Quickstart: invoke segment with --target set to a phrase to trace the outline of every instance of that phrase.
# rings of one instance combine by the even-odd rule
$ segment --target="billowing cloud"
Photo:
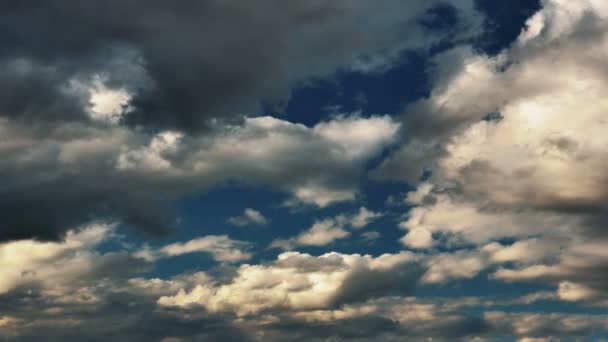
[[[312,1],[265,0],[253,3],[209,0],[176,3],[106,0],[83,5],[72,0],[59,3],[24,1],[0,4],[0,93],[0,134],[0,336],[8,341],[345,341],[521,341],[600,340],[608,335],[608,265],[606,139],[608,6],[597,0],[545,0],[512,45],[492,56],[471,47],[481,20],[475,8],[485,6],[483,1]],[[289,117],[259,116],[267,104],[280,112],[294,87],[333,77],[337,72],[373,73],[386,70],[406,51],[417,51],[417,57],[433,56],[429,95],[408,105],[399,118],[383,114],[337,113],[306,126]],[[252,235],[272,229],[231,229],[230,233],[199,231],[183,240],[142,241],[123,226],[158,235],[189,219],[175,216],[183,200],[227,182],[261,187],[285,194],[272,207],[290,212],[301,231],[252,239]],[[254,208],[268,208],[273,203],[253,203],[208,220],[240,226],[285,223],[286,216],[273,217]],[[380,194],[359,193],[364,180],[375,166],[372,177],[409,182],[412,187],[401,205],[394,205],[401,186]],[[182,255],[209,254],[204,265],[168,266],[180,263]],[[452,295],[452,286],[465,286],[471,297]],[[377,195],[392,196],[385,209],[378,208]],[[343,213],[345,206],[329,207],[344,201],[354,212]],[[521,295],[513,297],[501,292],[506,287]],[[395,226],[375,227],[381,219]]]
[[[201,306],[212,312],[234,312],[240,315],[254,314],[264,310],[283,309],[292,310],[329,308],[346,302],[359,301],[385,294],[391,291],[405,291],[416,282],[419,272],[414,255],[407,253],[380,256],[375,258],[367,255],[350,255],[331,253],[316,257],[296,252],[287,252],[278,256],[276,261],[267,265],[244,265],[240,266],[234,279],[225,285],[212,282],[199,284],[190,291],[181,290],[175,295],[161,297],[157,302],[163,306],[176,306],[180,307]]]
[[[228,121],[240,118],[235,113],[250,112],[264,100],[280,103],[288,97],[290,86],[299,81],[326,76],[339,69],[349,69],[367,72],[387,67],[404,49],[426,49],[444,39],[469,37],[480,20],[470,0],[456,1],[452,7],[460,19],[450,32],[428,29],[422,19],[433,20],[433,9],[445,4],[441,1],[416,1],[406,5],[399,1],[388,0],[372,5],[364,1],[296,1],[287,5],[277,0],[265,0],[254,4],[211,0],[179,3],[105,0],[91,6],[68,0],[59,5],[30,3],[4,4],[0,7],[5,28],[0,39],[3,43],[0,58],[4,70],[12,63],[26,63],[17,73],[3,73],[0,81],[2,93],[16,93],[13,98],[0,104],[0,115],[28,120],[53,117],[62,121],[86,120],[82,96],[61,91],[73,79],[89,79],[97,75],[106,75],[111,90],[129,92],[128,109],[121,120],[130,124],[191,131],[212,127],[216,119]]]
[[[57,239],[63,232],[87,223],[92,218],[121,221],[151,232],[162,232],[171,227],[174,219],[170,209],[171,201],[230,179],[248,183],[263,184],[292,194],[293,202],[322,206],[355,198],[365,163],[395,140],[399,126],[387,116],[364,118],[353,116],[344,116],[310,127],[270,117],[247,118],[243,125],[223,127],[213,134],[199,137],[188,137],[179,132],[165,131],[150,136],[106,123],[96,127],[67,126],[47,136],[38,134],[35,127],[22,125],[10,120],[0,120],[0,133],[5,138],[0,141],[0,173],[5,184],[0,191],[1,219],[0,239],[28,238]]]
[[[462,46],[437,56],[434,72],[435,86],[429,97],[412,104],[403,116],[403,125],[408,141],[376,171],[379,175],[417,182],[425,169],[433,174],[407,196],[408,204],[415,206],[400,224],[408,232],[401,241],[409,248],[431,250],[436,247],[461,248],[484,245],[505,239],[516,240],[511,246],[492,256],[490,262],[532,262],[529,266],[502,269],[496,273],[496,280],[543,280],[554,284],[559,298],[567,301],[604,303],[607,297],[602,289],[608,284],[596,271],[608,261],[599,246],[606,246],[606,201],[608,190],[604,169],[606,163],[608,140],[604,134],[608,76],[605,71],[607,7],[596,1],[567,2],[556,0],[543,1],[543,9],[530,18],[526,28],[512,46],[495,56],[482,55]],[[470,269],[483,269],[487,264],[473,257]],[[449,262],[443,261],[446,270],[453,270]]]

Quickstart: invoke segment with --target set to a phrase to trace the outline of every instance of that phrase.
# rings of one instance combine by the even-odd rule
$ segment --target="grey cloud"
[[[388,0],[371,3],[364,1],[290,1],[266,0],[253,3],[214,0],[173,2],[104,0],[93,3],[26,0],[0,3],[0,90],[4,95],[0,101],[0,207],[0,241],[30,238],[59,239],[66,231],[93,220],[122,222],[153,234],[166,233],[176,223],[171,203],[188,191],[201,191],[226,177],[247,183],[269,183],[298,197],[290,204],[313,203],[321,206],[354,198],[364,162],[372,153],[368,151],[346,163],[335,158],[334,148],[347,150],[358,141],[346,141],[332,148],[312,138],[298,126],[276,128],[308,143],[290,145],[291,151],[279,158],[259,160],[236,151],[226,156],[207,151],[207,147],[223,148],[212,139],[248,122],[242,118],[255,112],[261,101],[284,103],[292,86],[346,69],[369,73],[390,65],[403,49],[424,49],[446,37],[469,37],[480,20],[471,0],[453,2],[462,19],[448,32],[426,30],[419,19],[429,16],[433,7],[446,4],[440,0],[407,2]],[[186,133],[179,151],[159,151],[152,164],[158,160],[175,168],[170,176],[137,164],[146,158],[145,146],[153,140],[154,134],[172,129]],[[111,104],[115,110],[102,120],[94,117],[93,91],[97,85],[129,97]],[[210,172],[192,174],[197,161],[211,159]],[[267,136],[268,131],[258,127],[233,140]],[[118,157],[122,156],[125,164],[140,166],[138,170],[115,171]],[[282,145],[275,152],[288,151]],[[117,126],[105,121],[118,120]]]
[[[288,4],[281,1],[269,0],[246,3],[235,1],[187,1],[179,3],[105,0],[94,3],[37,1],[8,2],[1,5],[3,28],[0,38],[3,47],[0,56],[4,63],[21,58],[33,61],[56,72],[52,74],[37,73],[34,77],[42,78],[40,82],[23,77],[10,85],[16,92],[13,105],[1,109],[14,109],[10,115],[25,117],[33,107],[22,106],[37,101],[42,105],[33,115],[39,118],[55,115],[68,119],[72,111],[76,117],[84,115],[76,110],[62,111],[64,106],[46,106],[51,101],[60,101],[64,96],[46,100],[32,91],[38,88],[49,94],[57,91],[58,86],[74,77],[102,73],[107,75],[111,86],[127,86],[134,95],[132,103],[134,109],[124,118],[127,124],[180,129],[191,131],[212,127],[214,119],[238,120],[236,113],[248,112],[264,99],[279,102],[287,97],[290,83],[310,77],[324,76],[340,68],[374,69],[375,65],[366,65],[364,57],[374,56],[380,65],[387,64],[404,48],[425,48],[447,35],[469,34],[478,21],[472,1],[455,2],[463,20],[449,32],[427,31],[419,21],[430,9],[444,3],[440,1],[403,2],[386,0],[372,4],[361,1],[295,1]],[[125,57],[124,50],[136,52],[134,67],[144,68],[147,81],[144,86],[125,80],[124,69],[117,70],[115,60]],[[65,99],[65,106],[70,107],[79,102]]]
[[[341,272],[348,272],[334,292],[342,294],[323,305],[313,307],[302,301],[297,308],[287,308],[284,296],[278,293],[276,305],[263,313],[242,315],[202,306],[167,307],[159,304],[158,297],[182,289],[190,290],[214,283],[214,279],[205,273],[182,274],[165,280],[160,279],[132,278],[140,275],[142,260],[132,257],[129,251],[105,253],[95,252],[96,245],[105,239],[116,239],[107,228],[94,227],[72,234],[66,242],[53,244],[17,242],[24,248],[33,251],[32,265],[38,265],[47,281],[26,283],[0,294],[0,333],[5,341],[61,341],[67,338],[76,341],[166,341],[283,341],[287,338],[298,341],[401,341],[405,338],[412,341],[424,341],[430,337],[439,341],[468,341],[478,338],[555,336],[584,337],[592,329],[602,334],[606,329],[606,317],[598,315],[511,313],[492,311],[495,305],[506,306],[520,301],[495,301],[491,298],[461,298],[457,299],[401,297],[397,293],[407,293],[408,285],[418,276],[410,254],[385,255],[375,258],[334,253],[319,257],[296,253],[283,254],[274,264],[243,265],[241,269],[253,271],[242,278],[235,276],[224,285],[243,283],[240,289],[224,292],[227,297],[213,305],[223,305],[229,300],[245,300],[244,306],[238,305],[233,309],[243,308],[256,302],[264,306],[263,296],[288,283],[286,294],[299,296],[309,291],[325,292]],[[301,278],[315,272],[315,278],[333,274],[325,279],[325,285],[314,289]],[[69,273],[76,281],[61,278],[63,268],[71,269],[72,265],[81,266]],[[470,308],[483,308],[483,315],[468,314]],[[40,258],[34,257],[54,251],[62,247],[59,254]],[[6,255],[2,262],[15,260]],[[309,300],[317,298],[312,292]],[[19,261],[14,267],[23,267]]]
[[[218,127],[215,132],[200,137],[191,137],[171,131],[151,135],[106,123],[60,125],[52,131],[41,134],[36,127],[9,120],[0,120],[0,132],[5,139],[0,140],[0,174],[3,184],[0,190],[0,240],[11,240],[35,237],[42,239],[58,239],[67,231],[92,221],[121,222],[155,235],[168,232],[176,223],[171,203],[185,194],[206,190],[209,186],[228,180],[265,185],[292,194],[294,202],[325,206],[336,202],[354,199],[363,171],[364,162],[392,143],[399,126],[388,117],[344,117],[312,127],[308,127],[268,117],[245,120],[242,125]],[[356,133],[362,126],[368,133],[363,140]],[[345,136],[339,133],[346,129],[353,132],[354,136]]]
[[[336,295],[331,300],[332,305],[338,307],[347,303],[358,302],[362,302],[368,299],[382,297],[389,293],[400,294],[410,294],[425,271],[422,266],[413,262],[405,262],[387,269],[371,269],[366,265],[357,265],[343,282],[341,287],[336,291]]]

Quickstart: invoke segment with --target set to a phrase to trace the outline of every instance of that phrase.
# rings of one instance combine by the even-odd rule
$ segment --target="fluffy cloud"
[[[368,255],[350,255],[331,253],[316,257],[296,252],[287,252],[278,256],[275,262],[265,265],[243,265],[238,268],[236,277],[226,284],[219,284],[212,282],[200,284],[189,291],[181,290],[173,296],[163,296],[157,301],[161,306],[176,306],[180,307],[201,306],[212,312],[234,312],[240,315],[254,314],[266,310],[278,309],[287,310],[306,310],[327,308],[353,301],[360,301],[385,294],[391,291],[405,291],[416,282],[419,272],[414,255],[407,253],[380,256],[375,258]]]
[[[446,341],[598,339],[608,334],[608,318],[598,311],[608,306],[606,210],[607,184],[603,169],[606,162],[606,52],[608,7],[597,0],[546,0],[515,43],[497,56],[487,56],[462,46],[436,56],[431,95],[409,106],[400,123],[386,116],[338,115],[310,127],[273,117],[246,117],[261,99],[282,100],[297,81],[326,76],[341,68],[369,73],[386,67],[403,48],[425,48],[448,36],[423,25],[439,12],[456,6],[458,19],[449,37],[460,40],[476,22],[472,0],[455,1],[438,10],[439,1],[408,3],[390,0],[368,5],[358,1],[297,1],[287,7],[269,0],[252,5],[217,1],[167,4],[154,0],[141,7],[138,2],[106,0],[76,7],[70,0],[59,5],[39,4],[34,12],[29,2],[0,4],[0,17],[8,30],[1,30],[0,91],[14,95],[0,99],[0,334],[9,341],[111,340],[116,341],[403,341]],[[330,252],[316,256],[293,251],[279,254],[276,259],[253,259],[254,244],[219,235],[207,235],[154,248],[131,245],[117,238],[110,226],[90,222],[118,221],[153,233],[164,232],[175,220],[169,208],[174,200],[228,180],[267,186],[289,194],[288,206],[311,205],[321,208],[358,197],[358,185],[370,163],[399,138],[403,132],[405,143],[377,169],[377,175],[418,183],[424,171],[432,171],[407,197],[408,211],[399,226],[407,231],[401,241],[408,251],[371,255]],[[542,285],[519,298],[410,298],[416,285],[438,287],[485,274],[494,281]],[[291,239],[274,241],[277,247],[328,246],[384,215],[361,207],[357,213],[320,219]],[[208,271],[161,278],[146,273],[161,259],[191,253],[209,253],[218,263]],[[575,310],[594,305],[590,314],[533,312],[545,301],[564,301]],[[237,225],[266,223],[268,219],[251,207],[229,221]],[[48,29],[50,24],[75,26],[83,30]],[[369,241],[378,237],[377,231],[360,234]],[[112,13],[117,20],[89,13]],[[111,251],[101,244],[114,238]]]
[[[608,8],[596,1],[569,2],[556,0],[543,1],[543,9],[530,18],[526,28],[512,46],[495,56],[482,55],[462,46],[437,56],[433,79],[435,86],[429,97],[410,105],[403,116],[403,125],[408,141],[376,171],[379,175],[417,182],[425,169],[433,174],[406,197],[414,207],[400,225],[408,232],[401,241],[410,248],[431,250],[436,247],[461,248],[472,245],[491,247],[493,242],[511,238],[515,243],[486,259],[472,258],[469,266],[454,271],[475,274],[489,263],[513,262],[530,264],[523,267],[505,268],[496,273],[497,279],[548,281],[555,285],[559,299],[571,301],[604,303],[607,297],[603,289],[608,283],[596,272],[608,259],[599,250],[608,243],[605,227],[608,190],[604,167],[608,158],[605,113],[608,106],[607,79],[605,69]],[[457,261],[450,257],[434,266],[444,275],[454,269],[450,263]]]
[[[263,184],[292,194],[294,203],[305,203],[321,206],[355,198],[365,162],[395,140],[399,125],[386,116],[367,118],[345,116],[310,127],[269,117],[247,118],[243,125],[221,127],[213,134],[192,138],[176,131],[166,131],[151,135],[136,132],[107,123],[101,123],[97,126],[67,125],[48,135],[40,134],[35,127],[0,118],[0,157],[0,174],[6,185],[0,191],[1,220],[0,239],[30,238],[57,239],[63,232],[87,223],[94,216],[99,219],[115,219],[153,233],[163,232],[173,225],[174,218],[170,208],[170,202],[186,194],[207,189],[211,185],[232,179],[247,183]]]
[[[602,271],[608,264],[608,255],[604,241],[571,244],[568,248],[562,250],[557,263],[542,263],[530,265],[515,269],[501,268],[493,275],[498,279],[512,282],[519,281],[544,281],[553,283],[557,285],[557,297],[566,301],[580,302],[600,306],[608,306],[608,294],[606,290],[607,276]]]
[[[290,86],[299,81],[326,76],[341,68],[368,72],[386,67],[405,49],[426,49],[444,39],[469,37],[479,21],[473,1],[461,0],[452,5],[460,20],[448,31],[427,29],[423,20],[433,20],[433,9],[446,5],[441,1],[416,1],[406,5],[399,1],[388,0],[372,5],[363,1],[296,1],[287,6],[280,1],[266,0],[253,4],[212,0],[203,2],[187,1],[179,5],[156,1],[152,2],[107,0],[91,5],[83,5],[71,0],[58,5],[3,4],[0,11],[7,26],[0,39],[4,42],[0,62],[6,68],[7,64],[31,60],[40,64],[39,69],[26,69],[18,74],[3,73],[0,85],[3,93],[16,93],[15,98],[0,103],[0,114],[26,119],[52,117],[67,121],[87,119],[82,97],[61,91],[72,79],[87,79],[96,74],[107,75],[111,90],[128,92],[130,110],[125,111],[123,121],[130,124],[192,131],[213,127],[214,121],[238,119],[238,112],[250,112],[264,100],[280,103],[288,97]],[[103,107],[98,97],[97,108]],[[127,20],[117,18],[139,18]]]
[[[469,254],[417,255],[407,252],[377,256],[331,253],[316,257],[296,252],[283,253],[273,262],[242,265],[226,274],[187,273],[164,279],[136,276],[142,269],[134,260],[147,267],[131,246],[119,253],[102,253],[95,251],[100,242],[121,239],[107,226],[92,226],[70,234],[64,243],[24,241],[2,244],[3,268],[9,275],[34,268],[40,272],[26,283],[9,285],[0,296],[3,312],[0,322],[0,333],[9,340],[39,340],[60,341],[67,336],[76,340],[100,341],[109,337],[118,341],[145,341],[151,338],[211,341],[221,340],[282,341],[288,336],[298,340],[323,340],[330,337],[340,342],[357,338],[363,341],[378,340],[399,341],[406,335],[421,341],[431,337],[437,341],[478,340],[516,336],[520,338],[583,337],[592,329],[601,335],[608,327],[605,315],[515,313],[498,311],[491,308],[556,299],[552,294],[534,293],[522,298],[425,298],[405,297],[419,281],[438,271],[434,266],[452,257],[452,264],[442,271],[463,269],[474,258],[490,263],[502,254],[517,255],[517,247],[491,244]],[[201,243],[184,242],[159,248],[159,252],[190,252]],[[579,300],[583,288],[567,283],[560,286],[559,292],[570,300]],[[26,249],[31,256],[26,265],[11,263],[11,251],[23,254]],[[448,277],[469,277],[469,274],[451,272]],[[481,309],[482,315],[470,315],[470,308]],[[108,258],[122,254],[122,258],[108,264]],[[524,257],[524,262],[530,264],[537,259]],[[503,256],[497,259],[516,259]]]
[[[259,111],[261,103],[284,104],[294,86],[344,70],[366,73],[387,69],[405,50],[424,50],[444,40],[472,37],[480,21],[472,0],[464,0],[448,5],[438,0],[407,3],[391,0],[371,5],[364,1],[296,1],[287,6],[280,1],[267,0],[253,4],[218,1],[187,1],[179,5],[155,2],[104,0],[91,6],[69,1],[60,5],[24,3],[0,5],[1,20],[7,24],[0,37],[3,43],[0,55],[0,92],[12,95],[0,100],[0,190],[0,240],[36,238],[55,241],[68,230],[84,225],[92,218],[114,220],[141,227],[152,233],[163,233],[175,222],[169,203],[189,191],[201,191],[225,176],[247,182],[260,182],[294,194],[292,204],[311,204],[322,206],[354,198],[362,164],[390,140],[397,125],[386,118],[376,118],[369,121],[343,118],[308,127],[273,118],[244,118]],[[459,19],[447,30],[434,30],[427,24],[437,20],[437,9],[447,8]]]
[[[0,294],[6,293],[19,287],[36,286],[41,286],[50,290],[79,288],[84,292],[90,281],[108,276],[116,277],[144,270],[148,267],[145,262],[125,253],[118,252],[101,254],[93,251],[94,247],[108,237],[111,232],[111,227],[102,225],[93,225],[84,228],[78,232],[69,232],[64,242],[41,242],[30,240],[26,240],[4,243],[0,244],[0,264],[3,274],[0,284]],[[78,293],[73,293],[74,298],[78,298]]]

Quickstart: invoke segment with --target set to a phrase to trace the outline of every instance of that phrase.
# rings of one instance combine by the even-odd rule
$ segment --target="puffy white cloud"
[[[310,229],[299,235],[295,240],[298,245],[308,246],[321,246],[329,244],[338,239],[344,238],[350,235],[350,233],[340,227],[335,225],[335,221],[331,219],[320,221],[313,224]]]
[[[475,202],[463,201],[461,197],[441,194],[427,195],[428,203],[414,208],[408,213],[408,218],[401,223],[402,227],[408,229],[409,233],[402,241],[407,245],[418,248],[431,247],[433,244],[429,235],[433,233],[441,233],[451,235],[466,242],[471,242],[479,244],[505,237],[525,238],[537,234],[549,231],[566,233],[574,230],[582,222],[582,218],[547,212],[539,212],[531,210],[519,210],[515,212],[508,210],[485,208]]]
[[[462,252],[462,261],[450,255],[437,256],[425,280],[441,282],[450,277],[471,277],[487,267],[510,262],[515,264],[496,271],[495,278],[505,280],[545,281],[555,285],[557,298],[597,305],[605,304],[608,281],[598,270],[606,265],[606,256],[599,252],[608,246],[605,229],[607,219],[608,180],[604,171],[608,158],[608,142],[606,112],[608,108],[608,75],[604,64],[608,54],[608,7],[597,1],[577,1],[545,0],[541,10],[528,20],[527,27],[513,45],[496,56],[483,55],[465,47],[456,48],[437,57],[433,77],[434,87],[429,97],[410,105],[403,116],[403,127],[408,141],[376,171],[380,175],[418,182],[424,170],[432,171],[431,177],[407,195],[407,203],[415,206],[400,224],[408,232],[401,241],[410,248],[431,249],[438,246],[452,248],[478,245],[478,253]],[[517,240],[511,246],[494,243],[506,238]]]
[[[593,298],[597,296],[597,292],[584,285],[579,284],[566,281],[560,282],[557,293],[559,298],[566,301],[577,301],[588,300]]]
[[[101,225],[94,225],[83,229],[79,232],[69,232],[64,242],[41,242],[30,240],[26,240],[4,243],[0,244],[0,267],[2,271],[2,276],[0,280],[0,294],[5,293],[21,285],[36,282],[48,283],[59,282],[67,282],[80,274],[87,271],[95,256],[87,254],[88,248],[103,241],[110,232],[110,227]]]
[[[190,291],[181,290],[173,296],[161,296],[157,302],[163,306],[202,306],[213,312],[234,312],[240,315],[252,314],[269,309],[298,310],[310,310],[334,307],[334,305],[355,300],[360,301],[392,291],[406,289],[417,280],[417,270],[413,262],[417,259],[414,255],[405,252],[398,254],[387,254],[375,258],[368,255],[330,253],[317,257],[296,252],[287,252],[278,256],[277,260],[271,264],[249,265],[242,265],[238,268],[236,276],[228,283],[207,282],[198,285]]]
[[[436,191],[443,189],[463,192],[464,200],[485,201],[492,205],[510,208],[532,208],[541,210],[572,211],[591,210],[604,201],[606,194],[606,180],[601,171],[607,156],[605,152],[608,141],[605,134],[606,76],[601,62],[606,56],[605,22],[597,18],[605,17],[606,8],[585,0],[574,5],[560,1],[545,1],[543,9],[530,19],[529,27],[515,44],[498,56],[478,55],[463,47],[444,54],[438,61],[432,95],[411,108],[412,114],[404,117],[406,129],[423,127],[437,129],[436,134],[421,130],[405,147],[416,149],[417,144],[430,144],[439,150],[430,154],[426,167],[431,167]],[[489,113],[500,113],[497,120],[480,120]],[[416,158],[398,158],[400,162],[415,164]]]
[[[424,228],[415,228],[411,230],[401,239],[402,243],[409,247],[422,249],[431,247],[434,243],[432,236],[432,233],[428,230]]]

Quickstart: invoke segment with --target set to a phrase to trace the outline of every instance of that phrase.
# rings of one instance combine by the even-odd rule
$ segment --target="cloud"
[[[345,229],[348,227],[357,230],[362,228],[374,220],[382,216],[383,214],[371,211],[364,207],[361,207],[358,213],[350,215],[341,214],[334,217],[316,221],[311,227],[292,238],[286,239],[277,239],[272,242],[270,248],[278,248],[286,250],[291,250],[298,246],[325,246],[331,244],[337,240],[347,238],[351,236],[351,232]]]
[[[268,223],[268,219],[259,211],[250,208],[246,208],[241,216],[237,216],[231,217],[226,221],[231,224],[242,227],[253,224],[258,225],[265,225]]]
[[[243,248],[247,246],[247,243],[239,241],[231,240],[227,235],[222,235],[220,236],[207,236],[195,239],[182,243],[176,243],[165,246],[160,249],[160,253],[168,257],[178,256],[184,254],[200,252],[206,252],[211,254],[215,260],[222,261],[240,261],[250,259],[250,254],[242,251]]]
[[[381,338],[391,341],[400,341],[406,336],[421,340],[431,337],[438,341],[487,339],[515,336],[519,338],[583,337],[590,329],[602,334],[606,329],[606,317],[601,315],[565,314],[507,313],[494,309],[537,300],[555,300],[555,295],[536,292],[525,298],[495,298],[471,297],[459,298],[407,297],[419,281],[425,278],[425,265],[450,257],[457,262],[447,269],[457,270],[467,266],[475,255],[488,261],[511,247],[492,244],[468,254],[446,254],[440,258],[404,252],[377,256],[333,253],[316,256],[295,252],[281,253],[275,261],[241,265],[233,271],[206,273],[201,272],[181,274],[165,279],[143,277],[139,265],[152,266],[137,255],[137,246],[123,245],[123,251],[101,253],[96,250],[101,241],[120,241],[121,237],[113,234],[110,227],[93,226],[71,234],[64,243],[24,241],[1,244],[2,248],[23,251],[26,247],[32,257],[27,263],[40,271],[35,280],[12,286],[0,295],[4,312],[0,320],[0,333],[7,338],[21,341],[40,340],[59,341],[67,337],[76,340],[102,341],[100,336],[119,341],[144,341],[153,338],[211,341],[228,339],[255,340],[262,334],[268,341],[282,341],[287,335],[297,340],[322,340],[331,337],[340,341],[358,339],[372,341]],[[157,251],[181,253],[197,250],[199,243],[182,242],[162,247]],[[583,289],[570,284],[560,286],[562,294],[571,298]],[[480,315],[469,314],[480,309]],[[25,268],[13,266],[18,271]],[[3,253],[5,257],[15,254]]]
[[[7,24],[0,33],[0,92],[12,95],[0,99],[0,334],[9,341],[232,341],[403,341],[447,341],[596,339],[608,333],[608,317],[600,311],[608,305],[606,192],[606,52],[608,7],[599,1],[546,0],[514,44],[496,56],[487,56],[462,45],[435,56],[430,96],[408,106],[401,118],[343,114],[310,126],[266,116],[251,117],[260,101],[283,102],[295,84],[332,75],[337,70],[373,72],[387,68],[404,49],[421,49],[469,38],[477,20],[473,0],[417,2],[297,1],[287,7],[273,0],[250,4],[216,1],[172,3],[105,0],[76,7],[72,0],[56,5],[26,2],[0,4],[0,19]],[[289,195],[286,205],[324,207],[343,201],[354,201],[371,162],[401,139],[404,143],[381,164],[374,176],[410,181],[416,188],[406,195],[407,213],[400,217],[405,251],[371,255],[330,252],[317,256],[294,251],[253,259],[255,244],[221,235],[207,235],[154,248],[125,242],[107,222],[136,226],[149,233],[163,233],[176,222],[170,208],[175,200],[227,181],[262,185]],[[297,236],[272,242],[276,247],[327,246],[346,238],[386,214],[361,207],[358,212],[317,219]],[[490,291],[497,282],[539,284],[521,297],[412,297],[417,287],[436,289],[469,279],[480,281],[488,273]],[[162,279],[149,271],[163,259],[191,253],[207,253],[219,263],[205,272],[179,274]],[[446,11],[455,15],[456,23],[449,33],[423,24]],[[235,224],[266,224],[267,218],[250,208],[228,220]],[[578,313],[547,313],[545,302],[562,301]],[[365,230],[360,237],[377,240],[379,233]]]
[[[153,249],[147,246],[135,253],[136,256],[150,261],[154,261],[161,258],[168,258],[186,254],[197,253],[207,253],[211,255],[214,260],[225,262],[237,262],[247,260],[251,258],[251,254],[246,251],[251,245],[247,242],[230,239],[227,235],[209,235],[182,242],[178,242],[163,246],[157,249]]]
[[[356,229],[362,228],[366,226],[373,221],[383,216],[383,214],[381,213],[371,211],[364,207],[360,207],[359,211],[351,220],[351,226]]]
[[[461,261],[448,257],[439,260],[431,269],[439,270],[438,281],[453,272],[466,278],[495,263],[516,262],[512,267],[506,266],[495,273],[496,280],[547,282],[555,287],[558,298],[586,304],[606,303],[606,280],[596,273],[607,262],[599,246],[606,246],[606,201],[608,189],[604,168],[607,159],[605,127],[607,76],[603,61],[606,57],[606,21],[608,8],[595,1],[567,2],[556,0],[546,0],[542,9],[529,19],[527,27],[513,44],[495,56],[482,55],[463,45],[438,55],[433,68],[434,87],[429,96],[407,107],[402,117],[406,142],[376,170],[376,176],[401,179],[417,185],[417,189],[407,195],[408,204],[415,206],[399,225],[408,231],[402,241],[406,247],[431,251],[435,248],[466,249],[476,246],[493,255],[464,257]],[[492,253],[493,243],[514,239],[513,244]],[[429,171],[426,182],[418,182],[425,171]],[[431,271],[426,279],[435,279]]]
[[[306,310],[326,308],[352,301],[360,301],[385,294],[392,290],[397,291],[407,291],[417,280],[418,270],[414,263],[416,257],[407,253],[380,256],[375,258],[368,255],[348,255],[336,253],[330,253],[317,257],[296,252],[287,252],[279,255],[276,261],[265,265],[242,265],[237,269],[237,274],[229,283],[221,284],[210,282],[199,284],[190,291],[180,290],[176,295],[159,297],[158,303],[162,306],[179,307],[201,306],[212,312],[233,312],[239,315],[255,314],[267,310]]]
[[[344,116],[310,127],[270,117],[249,118],[241,125],[219,127],[215,133],[193,138],[176,131],[165,131],[152,134],[132,131],[106,122],[92,127],[77,124],[60,128],[49,135],[40,134],[36,127],[0,119],[0,134],[6,138],[0,141],[0,174],[6,187],[2,187],[0,240],[31,238],[58,239],[68,230],[85,224],[94,219],[116,221],[156,234],[168,231],[176,222],[170,203],[185,195],[206,190],[213,185],[231,180],[252,184],[259,184],[292,194],[294,201],[324,207],[336,202],[355,199],[364,170],[364,163],[395,141],[399,125],[387,116],[369,117]],[[342,134],[339,130],[353,130],[348,135]]]
[[[459,21],[448,30],[427,30],[421,21],[442,1],[418,1],[405,5],[399,1],[387,0],[380,4],[371,5],[363,1],[296,1],[287,6],[276,0],[266,0],[253,4],[212,0],[203,2],[187,1],[178,5],[157,1],[152,2],[107,0],[93,5],[83,5],[70,0],[58,6],[21,4],[5,4],[0,9],[8,26],[1,38],[3,45],[0,62],[5,66],[16,61],[35,61],[41,69],[27,69],[27,74],[8,78],[1,87],[4,92],[18,94],[10,101],[4,101],[0,106],[0,114],[28,118],[55,117],[62,120],[87,120],[86,112],[82,110],[82,97],[61,94],[62,86],[77,78],[86,79],[96,75],[107,75],[112,90],[124,89],[130,94],[129,109],[121,120],[131,125],[191,131],[211,128],[217,120],[230,121],[239,119],[238,113],[254,111],[263,100],[279,103],[284,102],[295,83],[330,75],[337,70],[346,69],[367,72],[385,68],[404,50],[427,49],[444,39],[469,37],[480,20],[471,1],[460,1],[451,6],[459,15]],[[115,18],[138,18],[138,20],[124,20]],[[109,17],[98,13],[113,13]]]
[[[432,233],[428,230],[424,228],[413,228],[401,239],[402,243],[409,247],[414,248],[421,248],[419,249],[428,248],[434,245],[434,241],[433,243]]]
[[[346,70],[364,73],[386,70],[405,50],[424,50],[446,39],[465,39],[473,35],[480,19],[471,0],[458,1],[449,6],[460,18],[449,30],[431,30],[422,23],[444,2],[438,0],[409,3],[391,0],[371,5],[364,1],[297,1],[287,6],[276,0],[265,0],[254,5],[220,1],[187,1],[179,5],[155,2],[105,0],[93,5],[81,5],[71,0],[58,5],[21,3],[0,5],[6,28],[2,33],[0,91],[11,95],[0,102],[0,176],[3,180],[0,204],[0,241],[27,239],[59,240],[67,231],[88,223],[93,219],[122,222],[154,234],[166,233],[176,222],[170,203],[188,192],[199,192],[228,178],[248,183],[260,183],[293,194],[290,205],[311,204],[322,207],[355,198],[366,161],[395,140],[398,125],[387,117],[364,120],[343,117],[308,127],[259,115],[261,103],[283,105],[293,87]]]
[[[371,242],[378,239],[380,237],[380,233],[376,231],[366,231],[361,234],[361,237],[366,241]]]
[[[56,289],[61,288],[74,288],[93,280],[109,276],[118,278],[126,274],[135,273],[147,269],[148,265],[143,261],[128,254],[117,252],[101,254],[91,250],[103,241],[111,234],[112,228],[106,225],[92,225],[83,228],[77,232],[69,231],[64,242],[41,242],[30,240],[17,241],[0,244],[0,265],[3,270],[3,276],[0,282],[0,294],[6,293],[20,287],[37,286]]]
[[[608,265],[608,256],[606,252],[604,240],[594,242],[574,243],[563,249],[559,255],[558,262],[548,263],[538,263],[514,269],[501,268],[495,272],[493,276],[498,279],[511,282],[524,281],[550,282],[557,286],[557,297],[563,300],[579,302],[591,305],[608,306],[608,294],[605,286],[608,280],[604,273],[600,271]]]

